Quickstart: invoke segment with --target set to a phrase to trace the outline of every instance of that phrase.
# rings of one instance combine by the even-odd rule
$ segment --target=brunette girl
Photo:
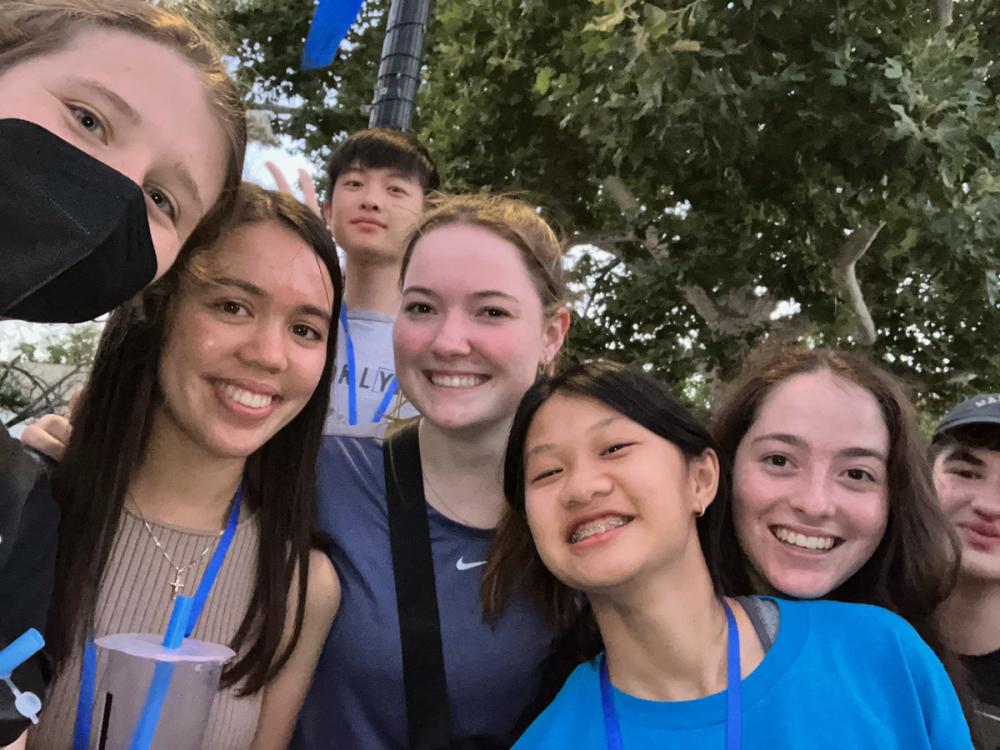
[[[554,702],[516,743],[515,748],[799,748],[803,747],[902,748],[970,748],[971,743],[959,703],[941,663],[906,621],[880,608],[831,602],[791,602],[772,598],[723,596],[714,566],[720,551],[717,540],[704,547],[698,535],[707,510],[726,498],[715,443],[705,429],[652,379],[609,364],[592,363],[574,368],[529,389],[514,419],[505,459],[504,488],[512,509],[504,531],[507,542],[492,561],[498,591],[513,591],[520,580],[556,622],[573,618],[578,607],[573,591],[587,596],[605,651],[575,670]],[[511,542],[519,536],[528,541],[524,552]]]
[[[737,593],[771,593],[801,599],[823,598],[880,605],[907,619],[935,649],[941,652],[940,638],[933,620],[935,611],[954,585],[958,550],[954,535],[936,501],[930,468],[912,404],[895,378],[857,354],[826,349],[794,349],[765,352],[750,361],[716,410],[714,432],[724,456],[732,456],[732,503],[716,503],[705,518],[729,554],[719,560],[725,589]]]
[[[129,304],[116,311],[107,325],[65,455],[53,480],[62,512],[55,594],[47,641],[60,669],[47,712],[29,747],[71,747],[86,747],[87,725],[100,708],[81,686],[81,675],[92,669],[90,641],[107,633],[164,631],[175,594],[193,595],[223,535],[230,545],[192,635],[233,647],[238,657],[225,670],[203,745],[211,750],[284,747],[338,601],[339,587],[328,559],[311,548],[315,460],[327,407],[341,289],[335,249],[323,222],[308,209],[287,196],[244,185],[229,216],[200,228],[171,272]]]

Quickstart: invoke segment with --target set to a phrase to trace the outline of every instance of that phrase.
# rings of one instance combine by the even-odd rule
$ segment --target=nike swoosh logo
[[[467,563],[464,561],[464,557],[460,557],[456,564],[456,568],[460,571],[464,571],[468,570],[485,565],[487,561],[480,561]]]

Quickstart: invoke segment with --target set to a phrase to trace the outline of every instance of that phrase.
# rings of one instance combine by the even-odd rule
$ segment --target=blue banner
[[[360,13],[364,0],[319,0],[306,41],[302,57],[302,70],[310,70],[324,68],[331,64],[342,41]]]

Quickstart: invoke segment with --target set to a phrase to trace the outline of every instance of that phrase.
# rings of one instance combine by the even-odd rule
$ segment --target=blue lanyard
[[[739,634],[735,618],[728,604],[723,600],[723,605],[727,621],[727,705],[726,746],[727,750],[739,750],[741,743],[741,686]],[[600,669],[600,686],[606,736],[608,750],[623,750],[624,747],[607,666],[606,656],[602,654]]]
[[[194,629],[221,568],[235,533],[239,518],[242,494],[242,484],[234,496],[225,529],[205,571],[193,598],[192,609],[185,631],[185,637],[189,637]],[[80,692],[74,727],[74,750],[87,750],[90,738],[96,682],[97,650],[92,638],[89,635],[84,645]]]
[[[340,311],[340,323],[346,338],[345,346],[347,358],[348,410],[349,425],[358,425],[357,402],[356,364],[353,342],[348,322],[346,306],[342,304]],[[381,421],[398,388],[398,383],[394,375],[370,421],[375,424]]]

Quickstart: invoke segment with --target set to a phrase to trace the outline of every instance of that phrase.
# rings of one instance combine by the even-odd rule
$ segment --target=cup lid
[[[235,651],[225,646],[210,642],[185,637],[179,648],[171,649],[162,645],[163,636],[159,634],[141,633],[123,633],[104,636],[96,639],[95,643],[98,647],[121,652],[134,656],[160,662],[191,662],[224,663],[235,657]]]

